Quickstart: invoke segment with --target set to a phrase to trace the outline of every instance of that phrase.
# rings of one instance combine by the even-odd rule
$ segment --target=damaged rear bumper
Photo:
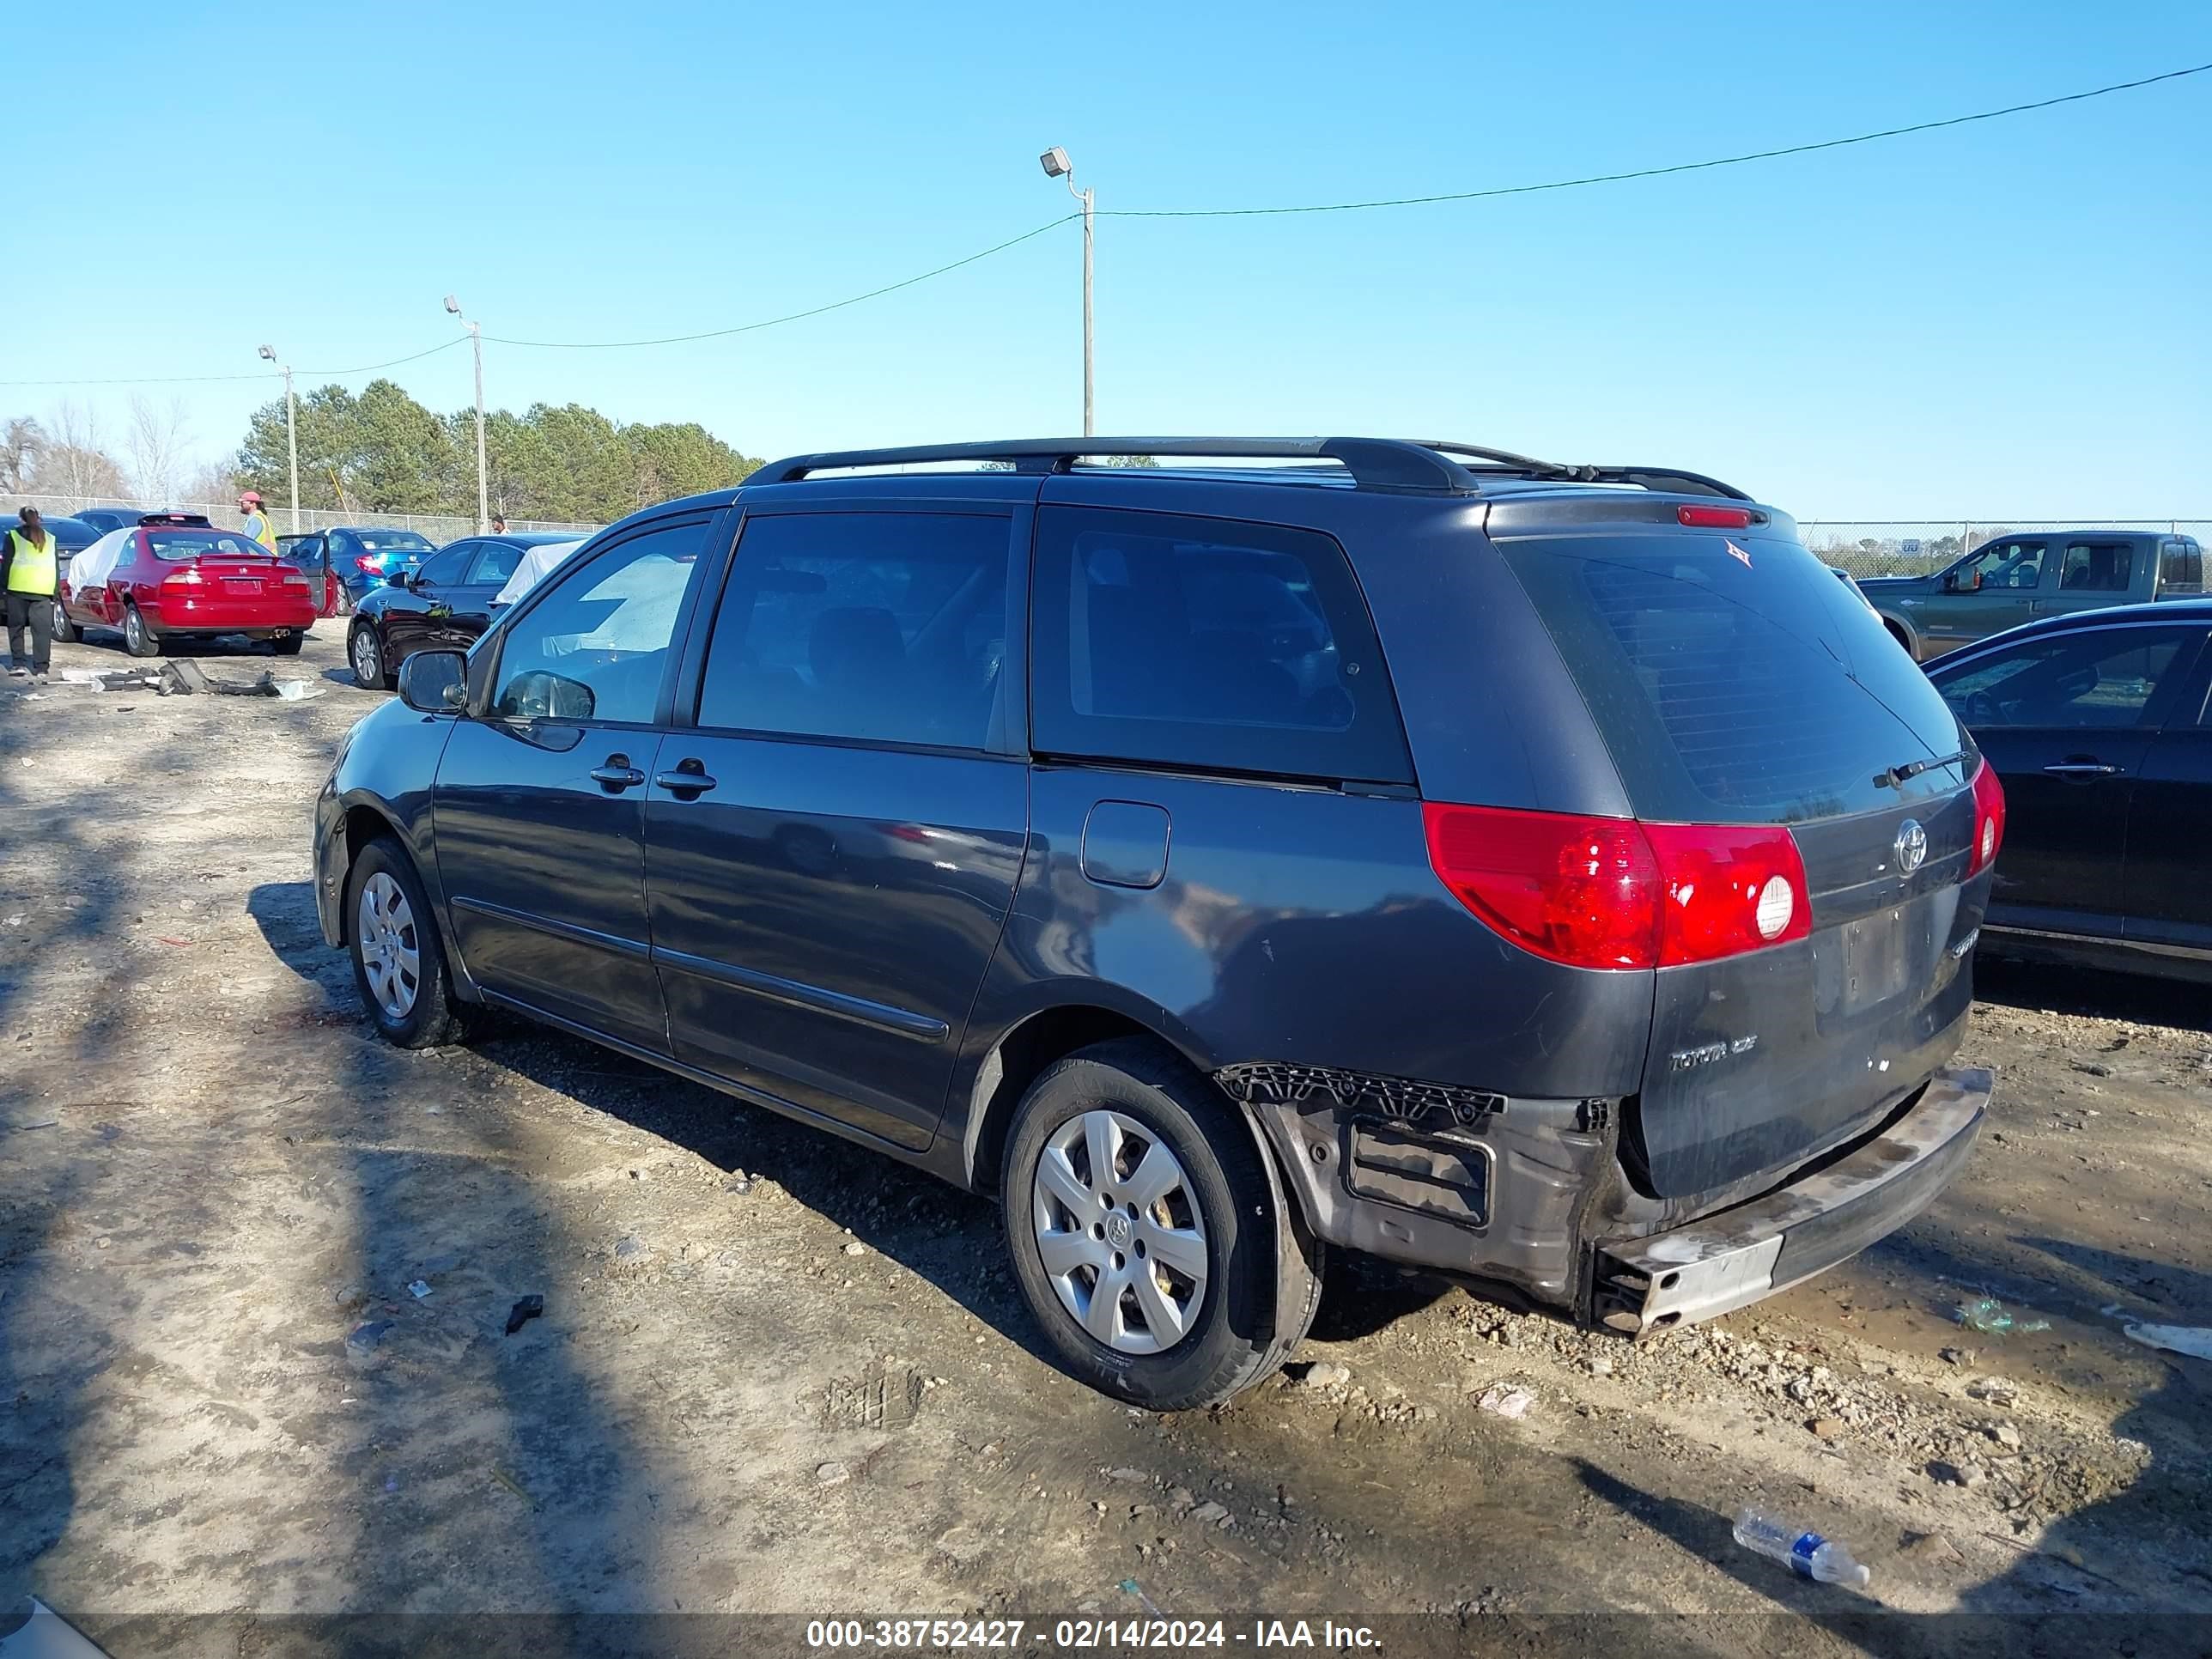
[[[1634,1334],[1693,1322],[1729,1312],[1813,1277],[1892,1232],[1928,1206],[1960,1172],[1983,1125],[1993,1085],[1987,1070],[1948,1068],[1936,1073],[1913,1106],[1893,1124],[1842,1158],[1769,1194],[1677,1228],[1636,1239],[1597,1243],[1592,1296],[1593,1316],[1610,1328]]]

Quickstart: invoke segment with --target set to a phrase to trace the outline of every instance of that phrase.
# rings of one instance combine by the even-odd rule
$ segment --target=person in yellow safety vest
[[[39,509],[25,506],[19,514],[20,527],[8,533],[4,552],[0,554],[11,662],[11,675],[19,678],[29,673],[41,684],[48,679],[54,606],[58,586],[58,549],[52,536],[44,529]],[[27,626],[31,635],[31,654],[27,663],[24,636]]]
[[[240,495],[238,504],[244,519],[241,528],[245,534],[259,544],[273,556],[276,548],[276,538],[272,525],[264,509],[263,499],[258,492],[248,490]]]

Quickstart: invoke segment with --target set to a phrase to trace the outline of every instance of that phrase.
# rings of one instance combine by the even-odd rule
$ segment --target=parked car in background
[[[1856,580],[1849,571],[1836,566],[1826,566],[1830,573],[1854,594],[1858,600],[1870,610],[1875,609]]]
[[[398,571],[412,568],[437,550],[435,544],[417,532],[379,527],[340,526],[322,532],[325,559],[356,606],[362,597]]]
[[[78,556],[58,595],[58,631],[65,640],[79,641],[88,629],[119,629],[127,652],[138,658],[161,655],[173,642],[237,635],[270,642],[279,654],[295,654],[315,617],[315,598],[307,577],[238,532],[216,529],[204,515],[146,514],[137,526],[109,532]]]
[[[91,526],[100,535],[112,531],[137,526],[148,514],[143,507],[114,506],[85,507],[71,516]]]
[[[1937,574],[1923,577],[1868,578],[1858,585],[1893,634],[1920,662],[2039,618],[2162,599],[2195,597],[2205,592],[2203,550],[2190,536],[2146,531],[2063,530],[2011,532],[1991,539]]]
[[[1917,1213],[1960,1170],[1984,1121],[1990,1073],[1954,1068],[2003,809],[1992,773],[1925,677],[1803,546],[1790,518],[1707,477],[1647,467],[1563,467],[1491,451],[1386,440],[1084,439],[799,456],[603,531],[505,613],[473,652],[421,649],[341,749],[316,807],[314,883],[325,938],[349,951],[369,1018],[402,1046],[448,1042],[473,1004],[517,1010],[999,1196],[1015,1278],[1051,1353],[1094,1387],[1156,1410],[1214,1404],[1265,1378],[1307,1330],[1327,1245],[1477,1279],[1625,1334],[1696,1322],[1818,1273]],[[1085,465],[1085,456],[1173,456],[1157,469]]]
[[[578,543],[572,532],[513,532],[462,538],[435,552],[420,565],[399,573],[362,595],[349,628],[348,655],[356,682],[367,689],[390,690],[406,656],[424,647],[465,649],[489,628],[499,596],[532,548]]]
[[[2003,783],[2008,812],[2004,857],[1996,872],[1984,932],[1988,949],[2002,954],[2063,959],[2158,975],[2212,980],[2212,885],[2205,864],[2212,829],[2212,599],[2110,609],[2039,622],[1947,656],[1928,672]]]

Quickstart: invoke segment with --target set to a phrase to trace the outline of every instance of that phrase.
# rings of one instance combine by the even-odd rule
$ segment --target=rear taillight
[[[1975,806],[1974,838],[1967,874],[1972,877],[1990,866],[2002,846],[2006,822],[2006,803],[2001,783],[1993,768],[1984,758],[1973,779],[1972,788]]]
[[[1747,508],[1705,506],[1683,505],[1677,508],[1678,523],[1688,527],[1747,529],[1752,525],[1752,513]]]
[[[354,560],[357,568],[363,573],[376,574],[380,566],[380,559],[374,556],[359,556]]]
[[[1788,830],[1776,827],[1646,824],[1638,821],[1430,803],[1424,807],[1431,867],[1455,896],[1486,923],[1531,951],[1571,966],[1602,969],[1640,969],[1712,960],[1805,938],[1810,932],[1810,904],[1802,860]]]
[[[164,585],[177,584],[190,586],[204,585],[207,579],[196,566],[188,566],[163,578]]]

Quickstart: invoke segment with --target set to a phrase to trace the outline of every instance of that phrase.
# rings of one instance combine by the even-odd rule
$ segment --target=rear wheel
[[[273,639],[270,642],[275,653],[280,656],[296,656],[301,653],[304,641],[304,634],[295,633],[288,635]]]
[[[1282,1210],[1255,1138],[1229,1101],[1179,1059],[1145,1040],[1123,1040],[1084,1050],[1048,1068],[1027,1091],[1009,1133],[1001,1184],[1004,1224],[1019,1285],[1048,1341],[1069,1370],[1103,1391],[1157,1411],[1222,1404],[1273,1373],[1310,1327],[1319,1299],[1320,1250]]]
[[[392,690],[393,683],[387,672],[381,641],[374,625],[357,622],[349,633],[349,658],[356,682],[364,689],[377,690]]]
[[[153,658],[163,654],[165,648],[161,639],[148,628],[137,606],[129,603],[125,607],[123,626],[125,648],[131,656],[137,658]]]
[[[405,852],[390,837],[380,837],[364,848],[349,873],[347,889],[348,942],[360,996],[371,1018],[385,1038],[404,1048],[420,1048],[451,1043],[462,1036],[463,1018],[453,999],[442,946],[427,896]]]

